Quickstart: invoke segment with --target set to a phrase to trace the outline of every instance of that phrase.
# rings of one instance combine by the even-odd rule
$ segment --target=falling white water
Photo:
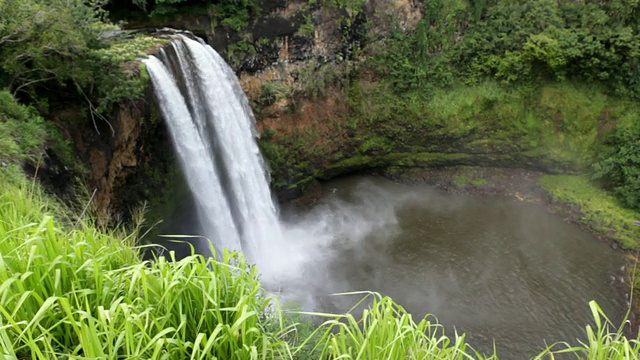
[[[197,203],[199,220],[203,228],[203,235],[213,241],[218,249],[222,247],[240,250],[251,260],[263,268],[273,267],[277,256],[272,250],[281,247],[283,235],[269,188],[268,177],[257,143],[252,114],[245,95],[234,73],[224,61],[211,47],[185,37],[173,41],[170,47],[159,54],[144,61],[153,83],[160,108],[171,133],[172,141],[190,189]],[[196,244],[196,249],[205,253],[207,247],[202,244]]]
[[[397,224],[395,213],[399,196],[394,199],[376,192],[366,192],[356,197],[363,200],[353,205],[339,202],[318,207],[295,223],[291,223],[282,228],[269,190],[267,173],[257,145],[253,117],[246,98],[234,73],[210,47],[183,37],[175,40],[156,56],[144,61],[153,82],[159,105],[170,132],[176,153],[198,208],[197,212],[204,236],[212,240],[218,249],[230,248],[242,251],[249,260],[257,265],[260,271],[262,284],[271,291],[278,292],[283,300],[293,300],[306,309],[315,310],[315,296],[325,288],[323,283],[337,280],[327,277],[328,269],[337,250],[362,241],[371,241],[373,234],[383,237],[394,232]],[[195,244],[198,251],[206,254],[206,243]]]

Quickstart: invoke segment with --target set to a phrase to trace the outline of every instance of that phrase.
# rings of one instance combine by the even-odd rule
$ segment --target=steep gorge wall
[[[242,84],[254,107],[258,127],[262,135],[261,146],[272,167],[273,185],[280,199],[287,200],[300,196],[316,179],[325,179],[352,172],[376,169],[470,165],[508,167],[524,167],[553,172],[565,170],[571,164],[546,158],[537,151],[501,134],[471,130],[459,133],[447,133],[445,127],[437,128],[418,119],[423,115],[410,114],[374,121],[367,119],[367,112],[376,106],[370,96],[381,83],[365,61],[383,44],[383,39],[395,32],[411,32],[422,17],[420,1],[368,1],[358,10],[319,5],[309,6],[308,2],[282,1],[280,6],[251,25],[245,33],[230,34],[221,27],[208,36],[210,44],[223,53],[236,68]],[[234,39],[250,43],[252,48],[239,57],[235,46],[220,39]],[[400,115],[404,110],[399,108],[388,110]],[[274,24],[289,24],[280,27]]]
[[[281,140],[291,133],[320,129],[319,135],[331,140],[331,147],[340,147],[343,134],[332,125],[345,122],[348,106],[343,95],[348,72],[358,58],[353,52],[360,50],[363,39],[371,36],[384,37],[391,25],[411,29],[421,17],[419,6],[412,1],[379,0],[370,2],[356,10],[326,5],[323,1],[311,5],[306,1],[264,1],[260,16],[252,20],[248,26],[240,31],[217,25],[215,14],[208,12],[195,14],[186,12],[163,19],[135,18],[129,19],[129,28],[171,27],[187,30],[205,38],[209,44],[223,55],[236,71],[255,111],[259,130],[267,133],[275,131]],[[114,107],[112,114],[105,119],[88,119],[80,105],[68,104],[52,116],[62,128],[66,138],[72,141],[80,159],[87,169],[86,184],[97,212],[101,218],[128,216],[133,208],[143,201],[158,202],[163,197],[166,186],[178,177],[169,139],[164,124],[159,118],[150,87],[144,99],[126,99]],[[277,168],[273,168],[274,183],[287,185],[277,185],[283,198],[290,198],[299,194],[298,188],[292,193],[288,189],[292,179]]]
[[[380,0],[363,2],[363,7],[349,7],[347,1],[317,2],[280,0],[264,2],[261,14],[241,30],[220,26],[214,13],[183,13],[164,19],[137,18],[130,21],[129,27],[166,26],[190,30],[206,39],[235,69],[254,109],[263,150],[271,165],[273,186],[282,201],[297,197],[317,179],[327,179],[338,175],[362,170],[461,165],[478,165],[508,167],[527,167],[553,172],[565,168],[566,164],[546,159],[514,139],[494,133],[471,130],[450,134],[447,129],[415,120],[422,115],[410,114],[402,115],[405,110],[389,103],[389,120],[369,121],[367,113],[380,104],[372,104],[371,92],[376,91],[380,79],[363,63],[384,39],[394,31],[411,31],[422,17],[420,2],[408,0],[398,1]],[[175,166],[166,131],[156,112],[152,95],[149,90],[146,98],[119,104],[109,120],[113,133],[108,125],[99,121],[100,133],[90,123],[78,128],[70,128],[68,137],[73,139],[83,160],[90,168],[89,187],[96,190],[95,201],[100,213],[127,213],[134,203],[164,196],[161,191],[175,176]]]

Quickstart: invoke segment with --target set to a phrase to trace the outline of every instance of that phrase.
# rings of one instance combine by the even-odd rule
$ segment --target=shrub
[[[9,163],[18,163],[27,159],[31,159],[35,158],[40,154],[42,146],[49,136],[44,120],[36,113],[35,109],[18,104],[11,94],[7,91],[1,89],[0,94],[0,135],[0,160]]]
[[[628,126],[617,127],[606,139],[602,150],[598,155],[598,160],[594,166],[595,173],[594,175],[595,179],[599,180],[617,196],[623,204],[632,209],[640,210],[640,126],[635,124]]]

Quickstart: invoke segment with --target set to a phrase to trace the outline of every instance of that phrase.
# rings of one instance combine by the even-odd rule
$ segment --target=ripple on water
[[[326,193],[319,206],[299,222],[304,224],[324,222],[324,239],[332,239],[319,250],[312,237],[305,239],[314,250],[308,255],[318,261],[309,261],[303,283],[298,290],[315,300],[311,306],[321,311],[347,311],[353,303],[352,299],[329,297],[324,295],[343,291],[370,290],[389,295],[417,317],[432,313],[446,326],[451,336],[455,330],[466,332],[471,345],[484,352],[491,351],[494,339],[501,359],[516,359],[533,354],[555,341],[576,342],[575,338],[582,338],[584,326],[590,322],[589,300],[596,300],[612,319],[619,322],[624,312],[624,300],[610,280],[611,275],[623,264],[622,256],[589,234],[546,213],[541,207],[507,199],[471,198],[442,193],[426,187],[397,184],[384,179],[367,177],[351,177],[330,182],[327,187],[335,190]],[[317,271],[319,264],[323,264],[323,271]]]

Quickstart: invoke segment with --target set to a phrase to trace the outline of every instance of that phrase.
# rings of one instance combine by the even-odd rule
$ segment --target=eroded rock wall
[[[180,27],[204,37],[234,68],[254,110],[262,148],[271,166],[273,187],[281,201],[298,197],[317,179],[326,179],[346,173],[376,169],[468,165],[533,168],[545,171],[561,170],[566,164],[547,160],[512,138],[475,130],[454,134],[419,120],[420,114],[411,114],[387,120],[378,116],[375,122],[367,119],[367,112],[376,107],[370,95],[381,83],[367,64],[367,59],[384,44],[383,40],[393,32],[410,32],[422,18],[421,2],[408,0],[334,1],[280,1],[263,2],[261,13],[240,30],[223,27],[210,8],[204,13],[184,13],[162,20],[143,19],[132,23],[133,27],[158,26]],[[117,106],[109,119],[87,122],[70,134],[89,169],[89,188],[96,191],[95,203],[101,214],[126,213],[138,202],[152,199],[166,184],[167,174],[175,167],[168,135],[157,115],[150,90],[147,98],[134,101],[127,100]],[[401,114],[404,110],[391,102],[387,105],[391,114]]]
[[[114,106],[112,113],[108,117],[88,116],[82,104],[68,105],[52,114],[53,120],[63,132],[64,137],[72,143],[76,151],[77,156],[88,172],[82,176],[93,209],[99,223],[104,225],[129,219],[133,210],[164,187],[173,167],[173,154],[165,127],[157,112],[150,88],[144,99],[128,99]]]
[[[335,1],[322,1],[279,0],[275,1],[263,1],[259,16],[251,20],[246,28],[235,30],[221,25],[213,6],[197,13],[186,12],[165,18],[145,18],[129,19],[129,28],[170,27],[189,30],[202,37],[215,49],[223,55],[235,70],[255,112],[258,129],[262,134],[264,147],[279,148],[276,152],[265,149],[267,157],[286,153],[284,161],[271,161],[274,186],[281,199],[289,199],[298,195],[322,169],[353,154],[355,128],[348,126],[349,107],[347,92],[359,62],[367,56],[365,49],[366,45],[381,40],[392,31],[410,31],[422,17],[420,2],[411,0]],[[91,168],[90,186],[97,190],[97,208],[118,212],[123,208],[120,198],[131,198],[124,185],[131,186],[132,180],[140,178],[138,153],[147,146],[149,129],[141,129],[146,115],[135,111],[149,105],[147,101],[131,109],[124,103],[110,121],[115,122],[113,138],[107,141],[88,141],[79,138],[78,147]],[[298,152],[294,147],[306,147],[318,150],[310,156]],[[296,145],[288,143],[298,138]],[[134,118],[144,119],[135,124]]]

